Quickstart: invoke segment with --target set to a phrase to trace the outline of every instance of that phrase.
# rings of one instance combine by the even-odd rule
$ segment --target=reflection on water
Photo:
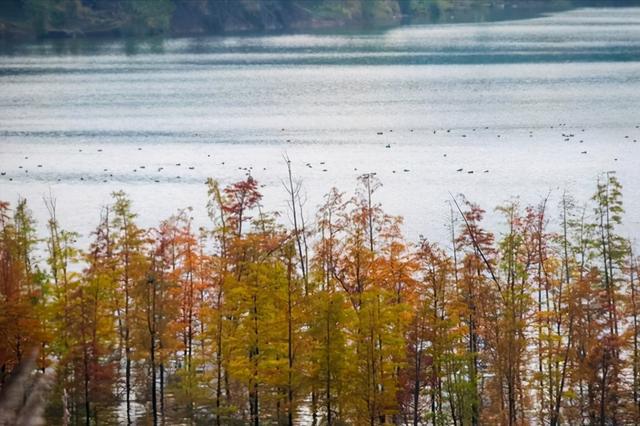
[[[38,201],[50,186],[68,211],[69,225],[86,234],[110,191],[121,188],[133,194],[145,224],[152,224],[180,206],[204,207],[204,178],[213,175],[229,182],[251,173],[264,183],[272,208],[281,208],[282,152],[287,151],[294,161],[296,173],[305,179],[311,209],[332,185],[351,189],[359,172],[377,171],[385,184],[379,195],[389,211],[405,215],[410,234],[440,235],[448,191],[461,192],[489,207],[516,193],[531,202],[548,190],[568,186],[585,197],[592,191],[597,173],[615,168],[626,188],[638,187],[640,177],[633,159],[640,158],[638,106],[640,102],[640,8],[624,9],[581,9],[519,21],[413,26],[362,34],[316,34],[109,41],[60,41],[13,46],[0,57],[0,192],[0,198],[14,201],[19,193],[33,199],[34,209],[43,224],[44,210]],[[627,189],[628,223],[636,227],[640,222],[640,197]],[[455,172],[459,169],[489,172],[470,174]]]

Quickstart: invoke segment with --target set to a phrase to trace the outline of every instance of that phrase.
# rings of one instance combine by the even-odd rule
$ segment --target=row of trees
[[[400,232],[401,218],[386,215],[375,199],[380,184],[372,173],[360,177],[357,193],[350,199],[336,189],[327,194],[314,219],[304,217],[300,186],[288,172],[289,222],[262,210],[257,182],[252,178],[221,188],[215,180],[208,181],[210,228],[194,229],[189,210],[182,210],[153,229],[138,228],[130,200],[121,192],[113,193],[113,203],[104,208],[89,249],[81,250],[74,244],[78,235],[60,228],[54,199],[46,199],[50,214],[47,238],[39,239],[24,199],[12,210],[7,203],[0,203],[0,386],[4,386],[13,370],[27,354],[37,350],[40,371],[56,371],[55,387],[51,388],[47,414],[51,424],[301,424],[426,424],[430,425],[525,424],[640,424],[640,302],[638,292],[638,260],[629,241],[618,234],[623,214],[620,184],[611,173],[600,179],[591,202],[581,207],[566,193],[560,198],[559,217],[549,218],[546,199],[536,206],[521,207],[515,200],[496,208],[505,225],[498,239],[482,225],[484,210],[461,197],[451,200],[450,243],[442,247],[423,239],[409,245]],[[37,246],[46,242],[46,265],[36,260]]]

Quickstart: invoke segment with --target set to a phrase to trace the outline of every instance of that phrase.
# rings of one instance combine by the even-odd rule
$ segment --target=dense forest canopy
[[[66,37],[163,34],[182,35],[214,34],[234,32],[289,31],[306,31],[327,28],[340,28],[353,29],[395,25],[410,22],[482,21],[490,19],[511,19],[531,16],[538,13],[592,5],[631,5],[635,0],[425,0],[3,0],[0,4],[0,37],[10,38],[23,37]]]
[[[194,230],[189,209],[182,210],[153,228],[143,229],[136,224],[135,207],[124,192],[114,192],[112,204],[104,207],[89,247],[77,247],[75,233],[61,228],[53,197],[45,200],[50,213],[47,235],[37,235],[26,201],[0,204],[0,420],[12,424],[44,416],[49,424],[174,424],[331,425],[426,424],[430,425],[525,424],[638,424],[640,420],[640,339],[639,260],[632,243],[618,231],[623,219],[622,188],[614,174],[608,173],[599,178],[592,198],[585,203],[563,192],[529,207],[510,200],[491,213],[502,217],[505,231],[497,235],[483,227],[484,210],[461,196],[450,199],[450,242],[441,247],[424,238],[410,244],[400,231],[401,218],[388,216],[376,200],[380,183],[374,174],[361,175],[353,197],[332,189],[312,218],[303,215],[300,184],[290,173],[286,185],[288,224],[262,209],[258,182],[251,178],[222,187],[214,180],[208,180],[210,226]],[[559,217],[548,215],[551,202],[559,204]],[[44,247],[44,259],[36,258]]]

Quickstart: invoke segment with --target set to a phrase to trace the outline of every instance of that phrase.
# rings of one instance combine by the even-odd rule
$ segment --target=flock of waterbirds
[[[180,181],[185,174],[177,174],[173,176],[168,176],[167,166],[140,165],[130,170],[134,173],[144,173],[154,168],[156,175],[147,177],[157,184],[168,180]],[[576,142],[581,145],[585,142],[584,138],[587,133],[585,128],[571,130],[565,122],[554,126],[550,126],[551,131],[555,129],[559,131],[559,137],[565,142]],[[33,166],[29,156],[24,156],[25,164],[19,164],[16,170],[0,170],[0,178],[10,181],[22,176],[29,175],[29,166]],[[88,176],[75,176],[66,180],[83,181],[101,181],[105,183],[115,179],[114,172],[104,167],[99,178]],[[467,138],[469,129],[463,130],[442,128],[438,129],[429,129],[428,132],[435,135],[442,134]],[[195,170],[197,166],[184,164],[177,162],[175,166],[178,172]],[[251,175],[254,170],[254,166],[239,166],[236,168],[247,176]],[[325,161],[320,161],[316,164],[322,172],[330,172]],[[472,174],[481,172],[474,170],[466,170],[461,167],[457,167],[454,172]],[[376,136],[383,136],[393,133],[393,129],[376,131]],[[637,137],[629,135],[624,135],[624,140],[633,143],[637,143]],[[391,173],[395,174],[400,171],[407,173],[412,172],[408,167],[400,170],[392,169]],[[46,164],[38,162],[34,165],[36,169],[46,169]],[[475,133],[478,129],[488,131],[489,126],[478,128],[471,128],[470,132]],[[392,149],[394,143],[388,142],[383,142],[385,149]],[[315,165],[311,162],[304,162],[305,166],[309,169],[313,169]],[[501,133],[496,133],[495,138],[506,140]],[[528,134],[529,138],[534,138],[534,131],[529,129]],[[92,151],[89,149],[78,148],[79,153]],[[64,178],[56,177],[52,179],[57,182],[63,182]],[[95,148],[96,153],[104,153],[103,148]],[[588,154],[588,150],[580,149],[580,154],[584,155]],[[490,169],[482,169],[481,173],[489,173]],[[217,163],[221,166],[225,166],[225,161]],[[142,151],[143,147],[137,147],[137,151]],[[640,129],[640,125],[636,125],[634,129]],[[280,132],[286,132],[286,128],[282,128]],[[409,129],[409,133],[414,133],[414,129]],[[291,143],[292,139],[286,139],[287,143]],[[207,154],[207,158],[212,158],[212,154]],[[447,157],[447,153],[442,153],[443,157]],[[618,162],[618,157],[612,159]],[[261,170],[266,171],[266,166]],[[356,166],[353,171],[358,171]]]

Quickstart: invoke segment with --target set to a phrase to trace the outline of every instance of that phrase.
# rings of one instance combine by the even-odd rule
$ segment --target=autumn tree
[[[10,374],[26,355],[35,349],[39,349],[45,339],[42,312],[38,307],[43,301],[44,279],[36,263],[34,251],[37,240],[35,234],[35,223],[24,199],[20,199],[13,213],[8,203],[0,201],[0,390],[4,386]]]

